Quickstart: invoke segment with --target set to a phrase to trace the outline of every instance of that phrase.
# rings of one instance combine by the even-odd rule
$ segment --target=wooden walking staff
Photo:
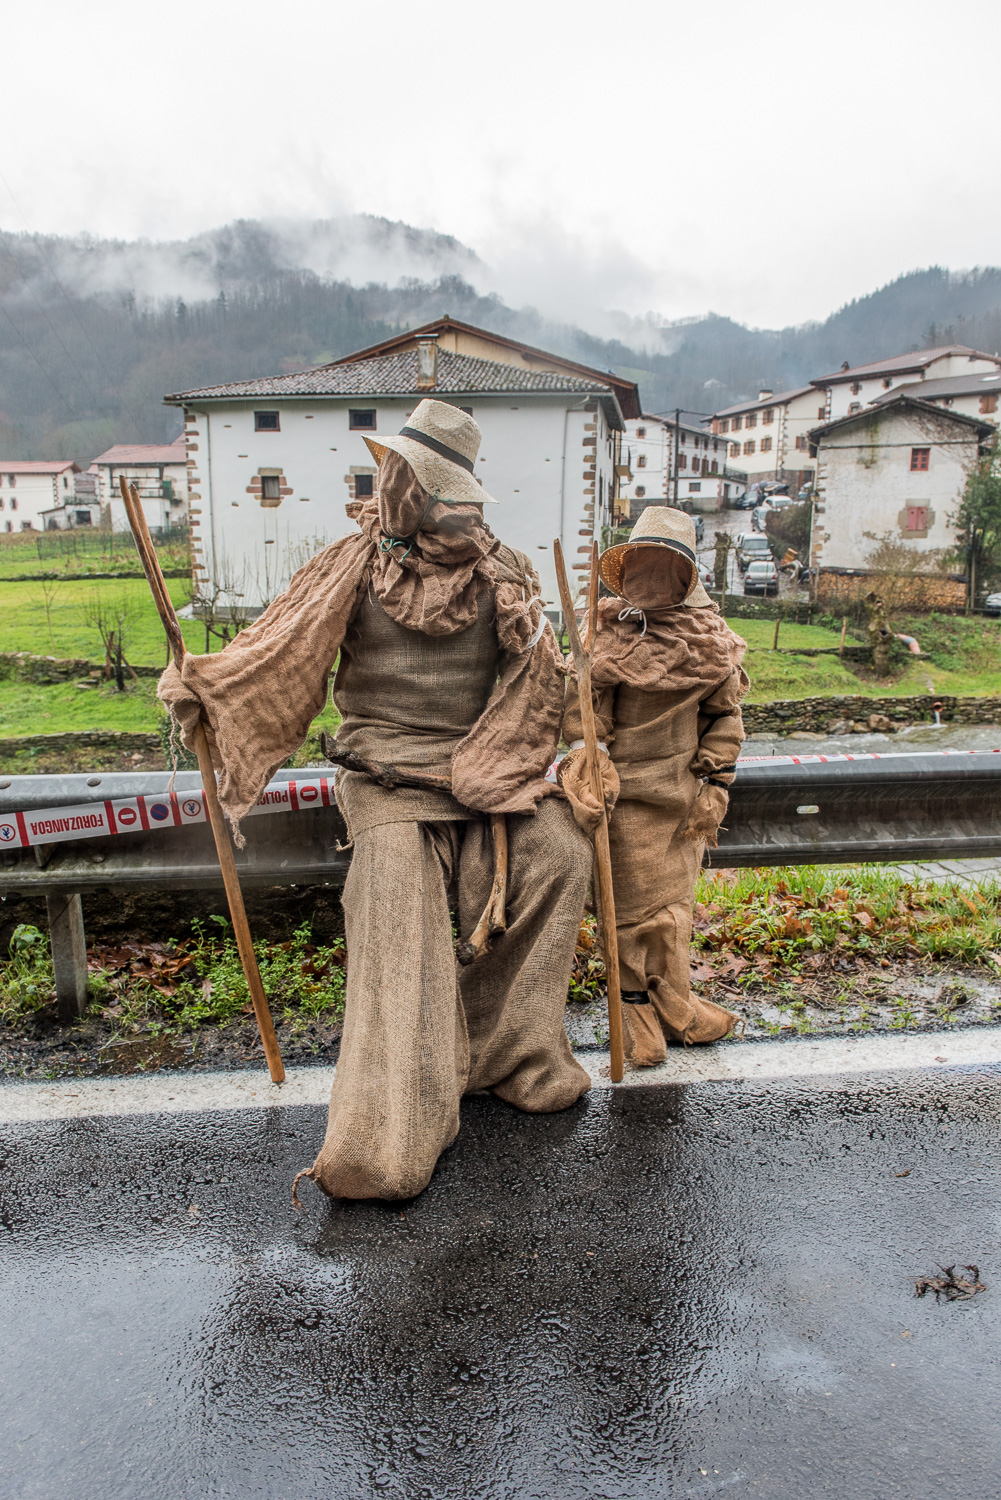
[[[590,668],[597,628],[598,580],[598,543],[592,545],[588,607],[588,626],[586,646],[581,642],[560,542],[555,539],[554,550],[558,586],[577,677],[586,762],[593,793],[601,810],[601,817],[595,832],[595,862],[607,984],[611,1080],[617,1083],[623,1079],[623,1026],[616,924],[607,813],[600,770],[597,733],[592,696]]]
[[[284,1082],[285,1073],[267,999],[264,992],[245,910],[231,839],[218,798],[214,768],[204,726],[200,720],[194,734],[194,746],[240,959],[249,988],[271,1078],[274,1083]],[[176,667],[180,670],[187,649],[151,539],[137,488],[120,476],[122,496],[141,562],[165,630]]]

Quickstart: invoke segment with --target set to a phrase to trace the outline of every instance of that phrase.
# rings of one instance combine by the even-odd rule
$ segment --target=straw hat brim
[[[599,559],[599,575],[608,588],[616,595],[621,595],[621,570],[626,555],[629,551],[650,547],[667,547],[676,552],[693,566],[693,584],[683,602],[684,606],[690,608],[702,608],[711,607],[713,603],[699,577],[697,559],[693,561],[688,548],[667,538],[654,540],[620,543],[606,550]]]
[[[498,503],[469,472],[414,439],[402,436],[379,438],[365,436],[364,440],[375,459],[380,465],[386,451],[392,451],[403,457],[413,470],[417,478],[429,494],[446,503]]]

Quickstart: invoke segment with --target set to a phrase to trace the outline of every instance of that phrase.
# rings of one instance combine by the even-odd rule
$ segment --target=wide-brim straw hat
[[[692,563],[693,581],[683,603],[688,608],[700,608],[711,607],[712,601],[700,581],[696,549],[697,541],[694,522],[691,516],[675,508],[650,506],[645,509],[636,523],[627,541],[609,548],[601,556],[599,563],[599,574],[603,582],[617,595],[621,594],[621,576],[624,559],[629,551],[643,547],[657,546],[671,548]]]
[[[386,451],[391,450],[403,457],[413,470],[420,483],[436,499],[446,503],[498,503],[473,476],[481,439],[480,429],[472,417],[458,408],[434,399],[423,399],[397,437],[364,437],[369,450],[380,464]]]

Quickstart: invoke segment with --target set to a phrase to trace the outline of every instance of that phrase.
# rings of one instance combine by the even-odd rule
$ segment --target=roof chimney
[[[418,390],[435,390],[437,383],[437,367],[438,357],[437,334],[419,335],[417,342],[418,358],[418,375],[417,386]]]
[[[764,401],[770,399],[773,395],[773,391],[770,389],[759,390],[758,401]]]
[[[841,371],[847,371],[851,368],[848,360],[844,360],[840,367]]]

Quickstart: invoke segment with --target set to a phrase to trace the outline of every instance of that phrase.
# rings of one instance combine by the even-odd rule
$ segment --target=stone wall
[[[51,656],[39,656],[23,652],[19,653],[0,653],[0,680],[20,680],[44,685],[81,680],[104,675],[104,664],[85,659],[59,658]],[[163,670],[162,666],[139,665],[132,668],[138,677],[159,677]]]
[[[939,706],[942,722],[966,724],[1001,724],[1001,697],[982,698],[969,696],[959,697],[925,695],[904,697],[872,697],[859,694],[776,701],[765,704],[745,704],[743,710],[745,730],[748,734],[786,733],[796,730],[826,732],[833,723],[842,720],[865,720],[872,714],[884,715],[894,724],[933,723],[935,705]]]
[[[950,576],[916,574],[894,577],[892,583],[894,607],[956,611],[965,609],[967,591],[966,578]],[[881,589],[878,576],[869,572],[822,569],[818,573],[816,594],[819,605],[836,610],[846,604],[855,603],[871,591]]]

